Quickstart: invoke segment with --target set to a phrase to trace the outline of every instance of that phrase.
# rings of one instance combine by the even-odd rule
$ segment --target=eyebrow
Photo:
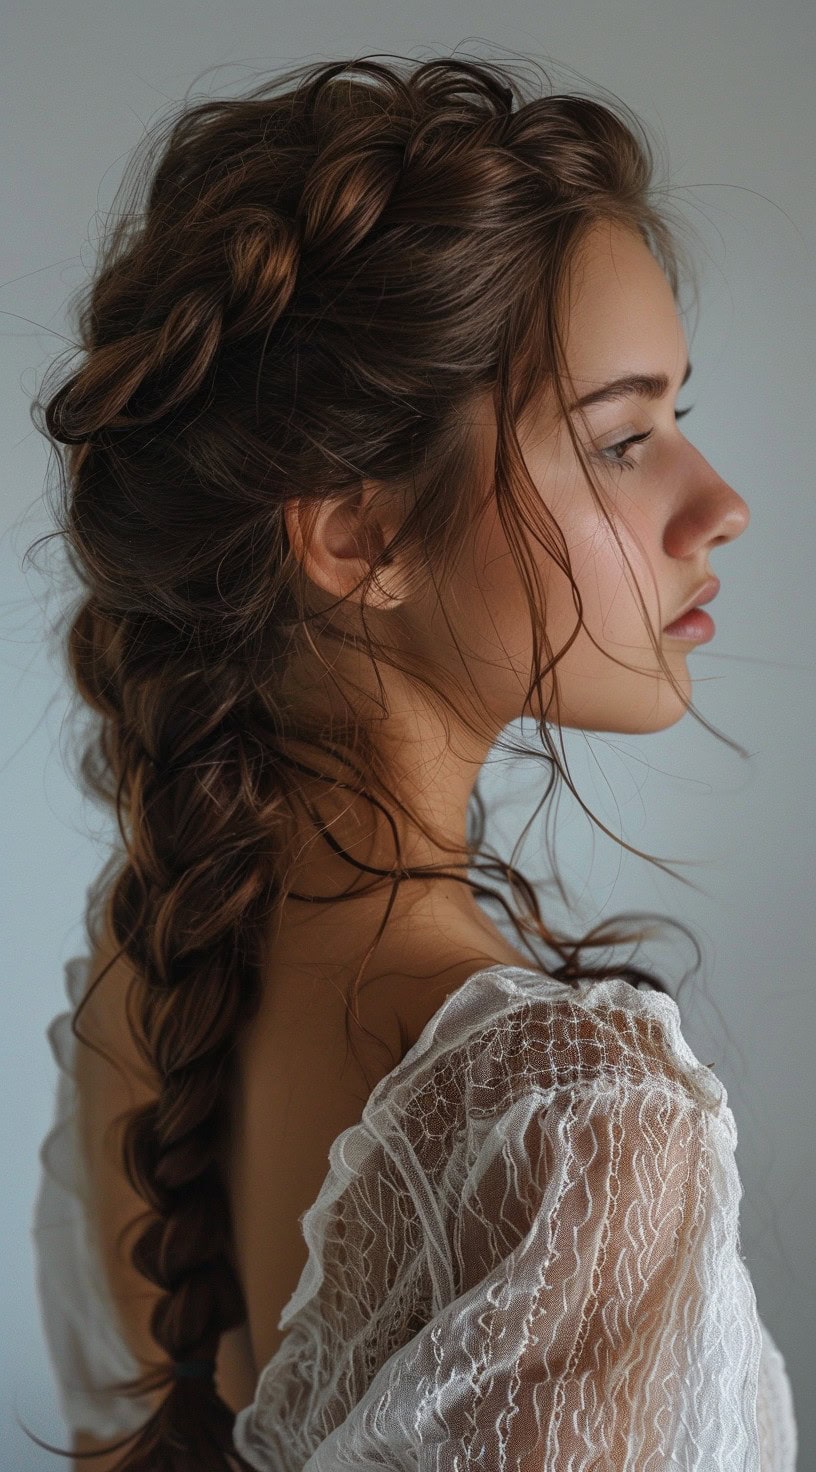
[[[650,400],[656,400],[664,396],[670,387],[670,379],[664,374],[637,374],[616,379],[589,393],[576,400],[570,407],[570,414],[576,410],[601,401],[615,400],[634,395]],[[681,383],[681,387],[687,382],[692,371],[692,365],[689,360]]]

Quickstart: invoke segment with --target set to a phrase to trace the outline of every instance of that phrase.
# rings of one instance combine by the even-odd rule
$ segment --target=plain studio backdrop
[[[532,832],[516,861],[541,887],[543,915],[577,934],[613,912],[652,909],[688,924],[704,948],[700,973],[677,995],[685,1033],[697,1056],[723,1079],[738,1126],[737,1162],[742,1179],[741,1248],[754,1282],[759,1310],[784,1354],[793,1385],[800,1436],[799,1472],[815,1468],[816,1228],[813,1055],[816,1038],[816,788],[813,771],[816,683],[814,568],[816,562],[814,205],[816,9],[808,0],[570,0],[570,4],[473,0],[302,0],[297,6],[247,0],[141,0],[138,6],[74,0],[68,5],[29,0],[3,13],[0,322],[0,432],[3,454],[0,628],[0,752],[4,985],[0,989],[2,1194],[1,1472],[67,1467],[24,1436],[14,1415],[49,1443],[67,1444],[40,1324],[30,1232],[40,1143],[51,1122],[56,1077],[44,1030],[65,1001],[63,963],[83,948],[84,890],[108,854],[105,818],[81,798],[65,767],[67,688],[46,640],[57,596],[23,554],[50,526],[43,493],[48,451],[28,415],[46,365],[64,348],[66,298],[92,268],[97,234],[129,155],[157,114],[185,96],[234,95],[281,68],[378,52],[418,61],[445,54],[545,67],[553,91],[614,93],[638,113],[667,163],[672,197],[697,233],[701,310],[685,319],[694,377],[683,401],[695,404],[684,431],[751,506],[751,527],[734,545],[713,549],[712,567],[721,580],[714,641],[689,653],[695,700],[707,720],[750,752],[746,762],[687,716],[669,731],[642,737],[566,732],[569,767],[586,804],[619,838],[660,858],[690,860],[698,894],[625,851],[593,827],[567,789],[550,819],[558,858],[576,907],[569,917],[549,887],[543,830]],[[529,777],[517,761],[493,761],[482,778],[491,818],[486,839],[507,855],[530,812]],[[673,990],[696,957],[681,936],[645,946],[637,959],[662,968]]]

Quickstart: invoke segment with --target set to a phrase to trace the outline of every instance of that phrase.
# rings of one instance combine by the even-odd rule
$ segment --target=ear
[[[385,492],[379,483],[365,481],[357,492],[314,502],[304,498],[292,498],[284,504],[284,518],[291,548],[310,581],[336,599],[342,598],[361,604],[364,590],[358,586],[396,533],[400,520],[392,503],[384,507]],[[389,557],[387,567],[365,593],[366,608],[389,608],[403,601],[399,570]]]

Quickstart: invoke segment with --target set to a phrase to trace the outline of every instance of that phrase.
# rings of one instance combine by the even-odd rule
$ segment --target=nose
[[[741,535],[747,528],[750,522],[750,509],[746,501],[737,491],[714,472],[716,479],[715,502],[716,509],[711,513],[717,527],[717,534],[712,540],[715,545],[732,541]]]
[[[734,541],[747,529],[750,521],[750,510],[745,500],[710,464],[694,447],[690,446],[696,463],[689,466],[684,489],[664,533],[667,551],[673,556],[684,557],[697,550],[701,544],[711,547]]]
[[[746,530],[751,519],[751,510],[747,501],[714,468],[697,449],[700,460],[696,474],[693,470],[688,485],[692,487],[689,497],[693,506],[696,502],[695,515],[702,520],[715,547],[721,542],[732,542]]]

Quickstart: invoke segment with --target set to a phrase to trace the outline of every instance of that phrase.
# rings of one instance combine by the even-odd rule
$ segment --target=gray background
[[[678,994],[686,1037],[700,1059],[716,1067],[738,1122],[742,1249],[755,1283],[759,1310],[782,1350],[792,1379],[800,1432],[799,1472],[814,1467],[813,1357],[816,1347],[813,1043],[816,1036],[813,731],[816,717],[813,596],[816,514],[814,510],[814,89],[816,10],[805,3],[709,0],[571,0],[570,5],[453,3],[327,0],[288,5],[140,0],[139,6],[74,0],[67,6],[28,0],[3,14],[0,246],[0,438],[3,447],[0,741],[4,987],[0,990],[3,1167],[0,1457],[4,1470],[66,1466],[22,1436],[14,1412],[44,1440],[66,1444],[38,1314],[29,1226],[38,1177],[37,1149],[51,1122],[55,1077],[44,1029],[64,1003],[62,964],[83,948],[84,889],[106,856],[104,817],[81,799],[65,768],[67,690],[45,640],[56,596],[22,554],[50,524],[42,496],[48,449],[29,421],[28,406],[49,361],[64,348],[66,297],[92,267],[97,227],[144,126],[183,94],[233,95],[278,68],[375,52],[401,53],[417,60],[453,53],[551,64],[554,91],[608,89],[634,108],[667,153],[674,199],[700,235],[701,313],[686,324],[695,372],[684,401],[695,405],[684,431],[748,501],[753,519],[744,537],[712,554],[723,587],[715,606],[716,639],[689,655],[696,700],[710,723],[749,749],[747,762],[688,717],[670,731],[646,737],[566,733],[571,773],[589,808],[623,840],[661,858],[690,860],[696,894],[595,830],[567,791],[554,815],[558,857],[575,906],[570,917],[542,886],[544,916],[577,932],[615,911],[641,909],[668,913],[693,928],[704,949],[703,971]],[[486,836],[507,853],[530,809],[531,767],[493,761],[482,782],[495,811]],[[640,953],[651,964],[665,962],[672,987],[695,959],[687,940]],[[540,829],[526,844],[519,861],[544,886],[547,864]]]

